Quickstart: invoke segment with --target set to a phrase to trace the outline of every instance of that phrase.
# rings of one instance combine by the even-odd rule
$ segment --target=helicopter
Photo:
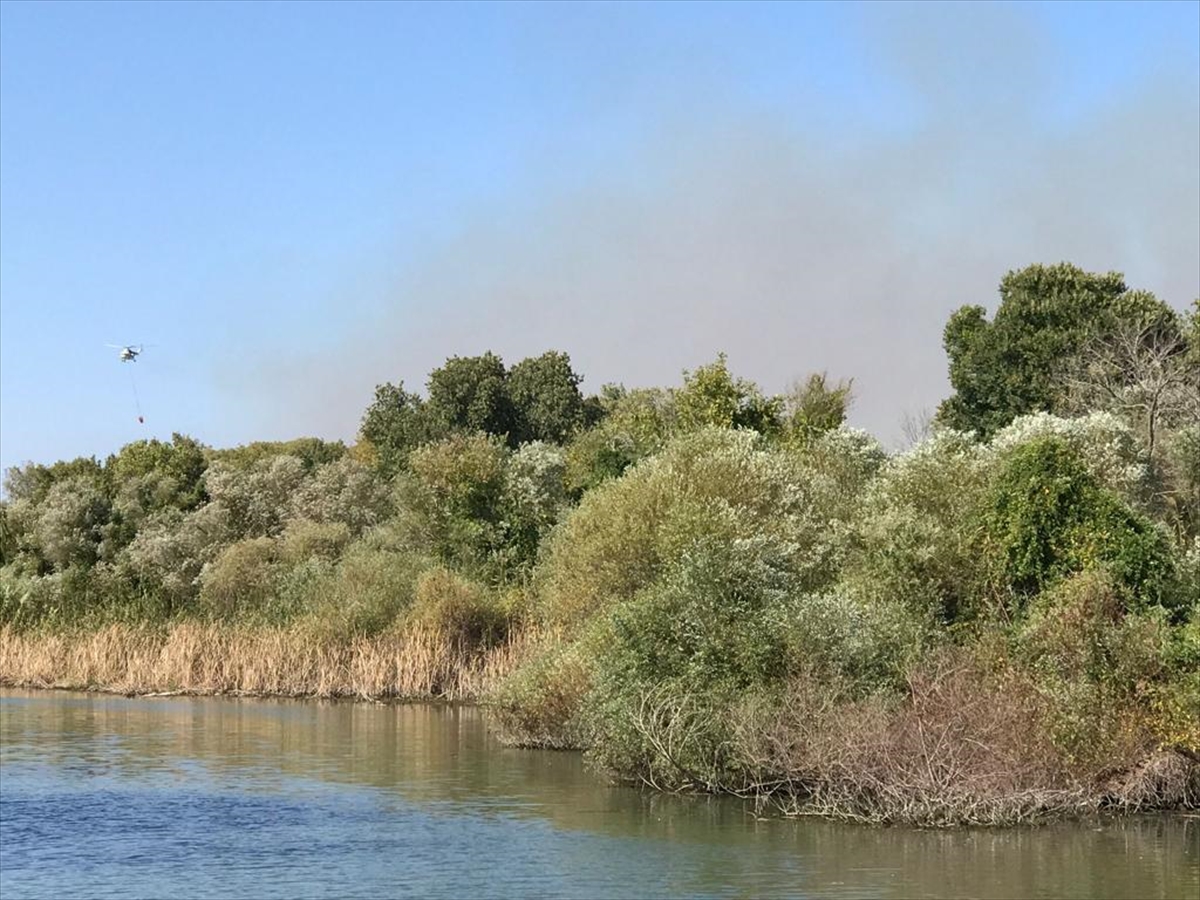
[[[118,355],[121,362],[135,362],[143,349],[142,345],[118,345],[106,344],[106,346],[120,351]]]
[[[121,363],[136,362],[138,357],[143,351],[145,345],[122,345],[106,344],[107,347],[118,350],[118,357]],[[137,422],[144,425],[145,421],[142,411],[133,369],[128,369],[137,413]]]

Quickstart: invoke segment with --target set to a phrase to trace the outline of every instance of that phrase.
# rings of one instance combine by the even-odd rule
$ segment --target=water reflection
[[[358,893],[366,896],[422,894],[625,896],[1160,897],[1200,897],[1200,820],[1151,818],[1026,830],[937,832],[758,819],[746,805],[729,799],[670,797],[610,785],[588,773],[577,754],[513,750],[496,744],[476,708],[429,705],[401,706],[198,698],[128,699],[108,696],[7,691],[0,698],[0,890],[4,896],[103,895],[111,886],[135,884],[134,894],[152,894],[182,881],[195,893]],[[91,834],[94,853],[76,843]]]

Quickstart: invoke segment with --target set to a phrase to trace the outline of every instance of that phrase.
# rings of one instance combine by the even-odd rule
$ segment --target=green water
[[[6,900],[28,897],[531,897],[1163,897],[1200,898],[1200,819],[1164,817],[1057,825],[1040,829],[933,831],[758,819],[746,805],[730,799],[669,797],[607,784],[586,770],[578,754],[514,750],[496,744],[477,709],[428,705],[386,706],[191,698],[129,699],[98,695],[6,691],[0,694],[0,895]]]

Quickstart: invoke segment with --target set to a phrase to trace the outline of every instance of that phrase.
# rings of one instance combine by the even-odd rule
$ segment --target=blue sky
[[[961,302],[992,304],[1003,271],[1040,260],[1116,270],[1181,307],[1200,291],[1200,4],[615,4],[25,3],[0,4],[0,465],[112,452],[128,440],[183,431],[215,446],[309,434],[350,439],[375,383],[401,379],[415,388],[444,356],[493,348],[512,361],[552,346],[569,351],[592,390],[604,382],[675,383],[680,371],[729,350],[733,367],[776,391],[812,369],[857,379],[856,423],[893,435],[903,413],[933,407],[945,392],[940,323]],[[105,343],[150,343],[134,372],[146,424],[138,425],[129,374]]]

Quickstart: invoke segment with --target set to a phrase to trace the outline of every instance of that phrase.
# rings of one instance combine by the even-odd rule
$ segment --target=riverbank
[[[810,681],[771,709],[743,710],[737,722],[718,722],[735,736],[721,780],[705,780],[693,766],[699,709],[676,705],[666,693],[647,697],[637,720],[625,724],[668,754],[676,782],[650,772],[628,780],[662,790],[731,794],[756,799],[758,809],[787,817],[817,816],[877,824],[903,823],[930,826],[1027,824],[1100,812],[1182,811],[1200,809],[1200,758],[1184,749],[1143,743],[1105,751],[1112,768],[1084,771],[1052,751],[1042,709],[1032,694],[1012,682],[1000,686],[959,665],[913,678],[907,698],[892,704],[851,702]],[[506,743],[590,750],[593,761],[619,777],[622,771],[586,740],[523,739],[513,717],[521,718],[502,688],[507,678],[554,641],[534,629],[518,631],[490,649],[472,646],[436,628],[413,626],[368,638],[318,640],[303,628],[253,628],[185,621],[167,627],[112,625],[98,630],[55,633],[0,629],[0,686],[142,695],[222,695],[374,701],[490,701]]]
[[[232,625],[184,622],[168,626],[111,625],[95,631],[25,632],[0,627],[0,685],[84,690],[141,695],[169,693],[325,698],[480,701],[523,660],[540,637],[532,631],[516,633],[490,649],[471,646],[438,629],[419,625],[375,636],[340,640],[314,640],[312,633],[300,628],[249,628]]]

